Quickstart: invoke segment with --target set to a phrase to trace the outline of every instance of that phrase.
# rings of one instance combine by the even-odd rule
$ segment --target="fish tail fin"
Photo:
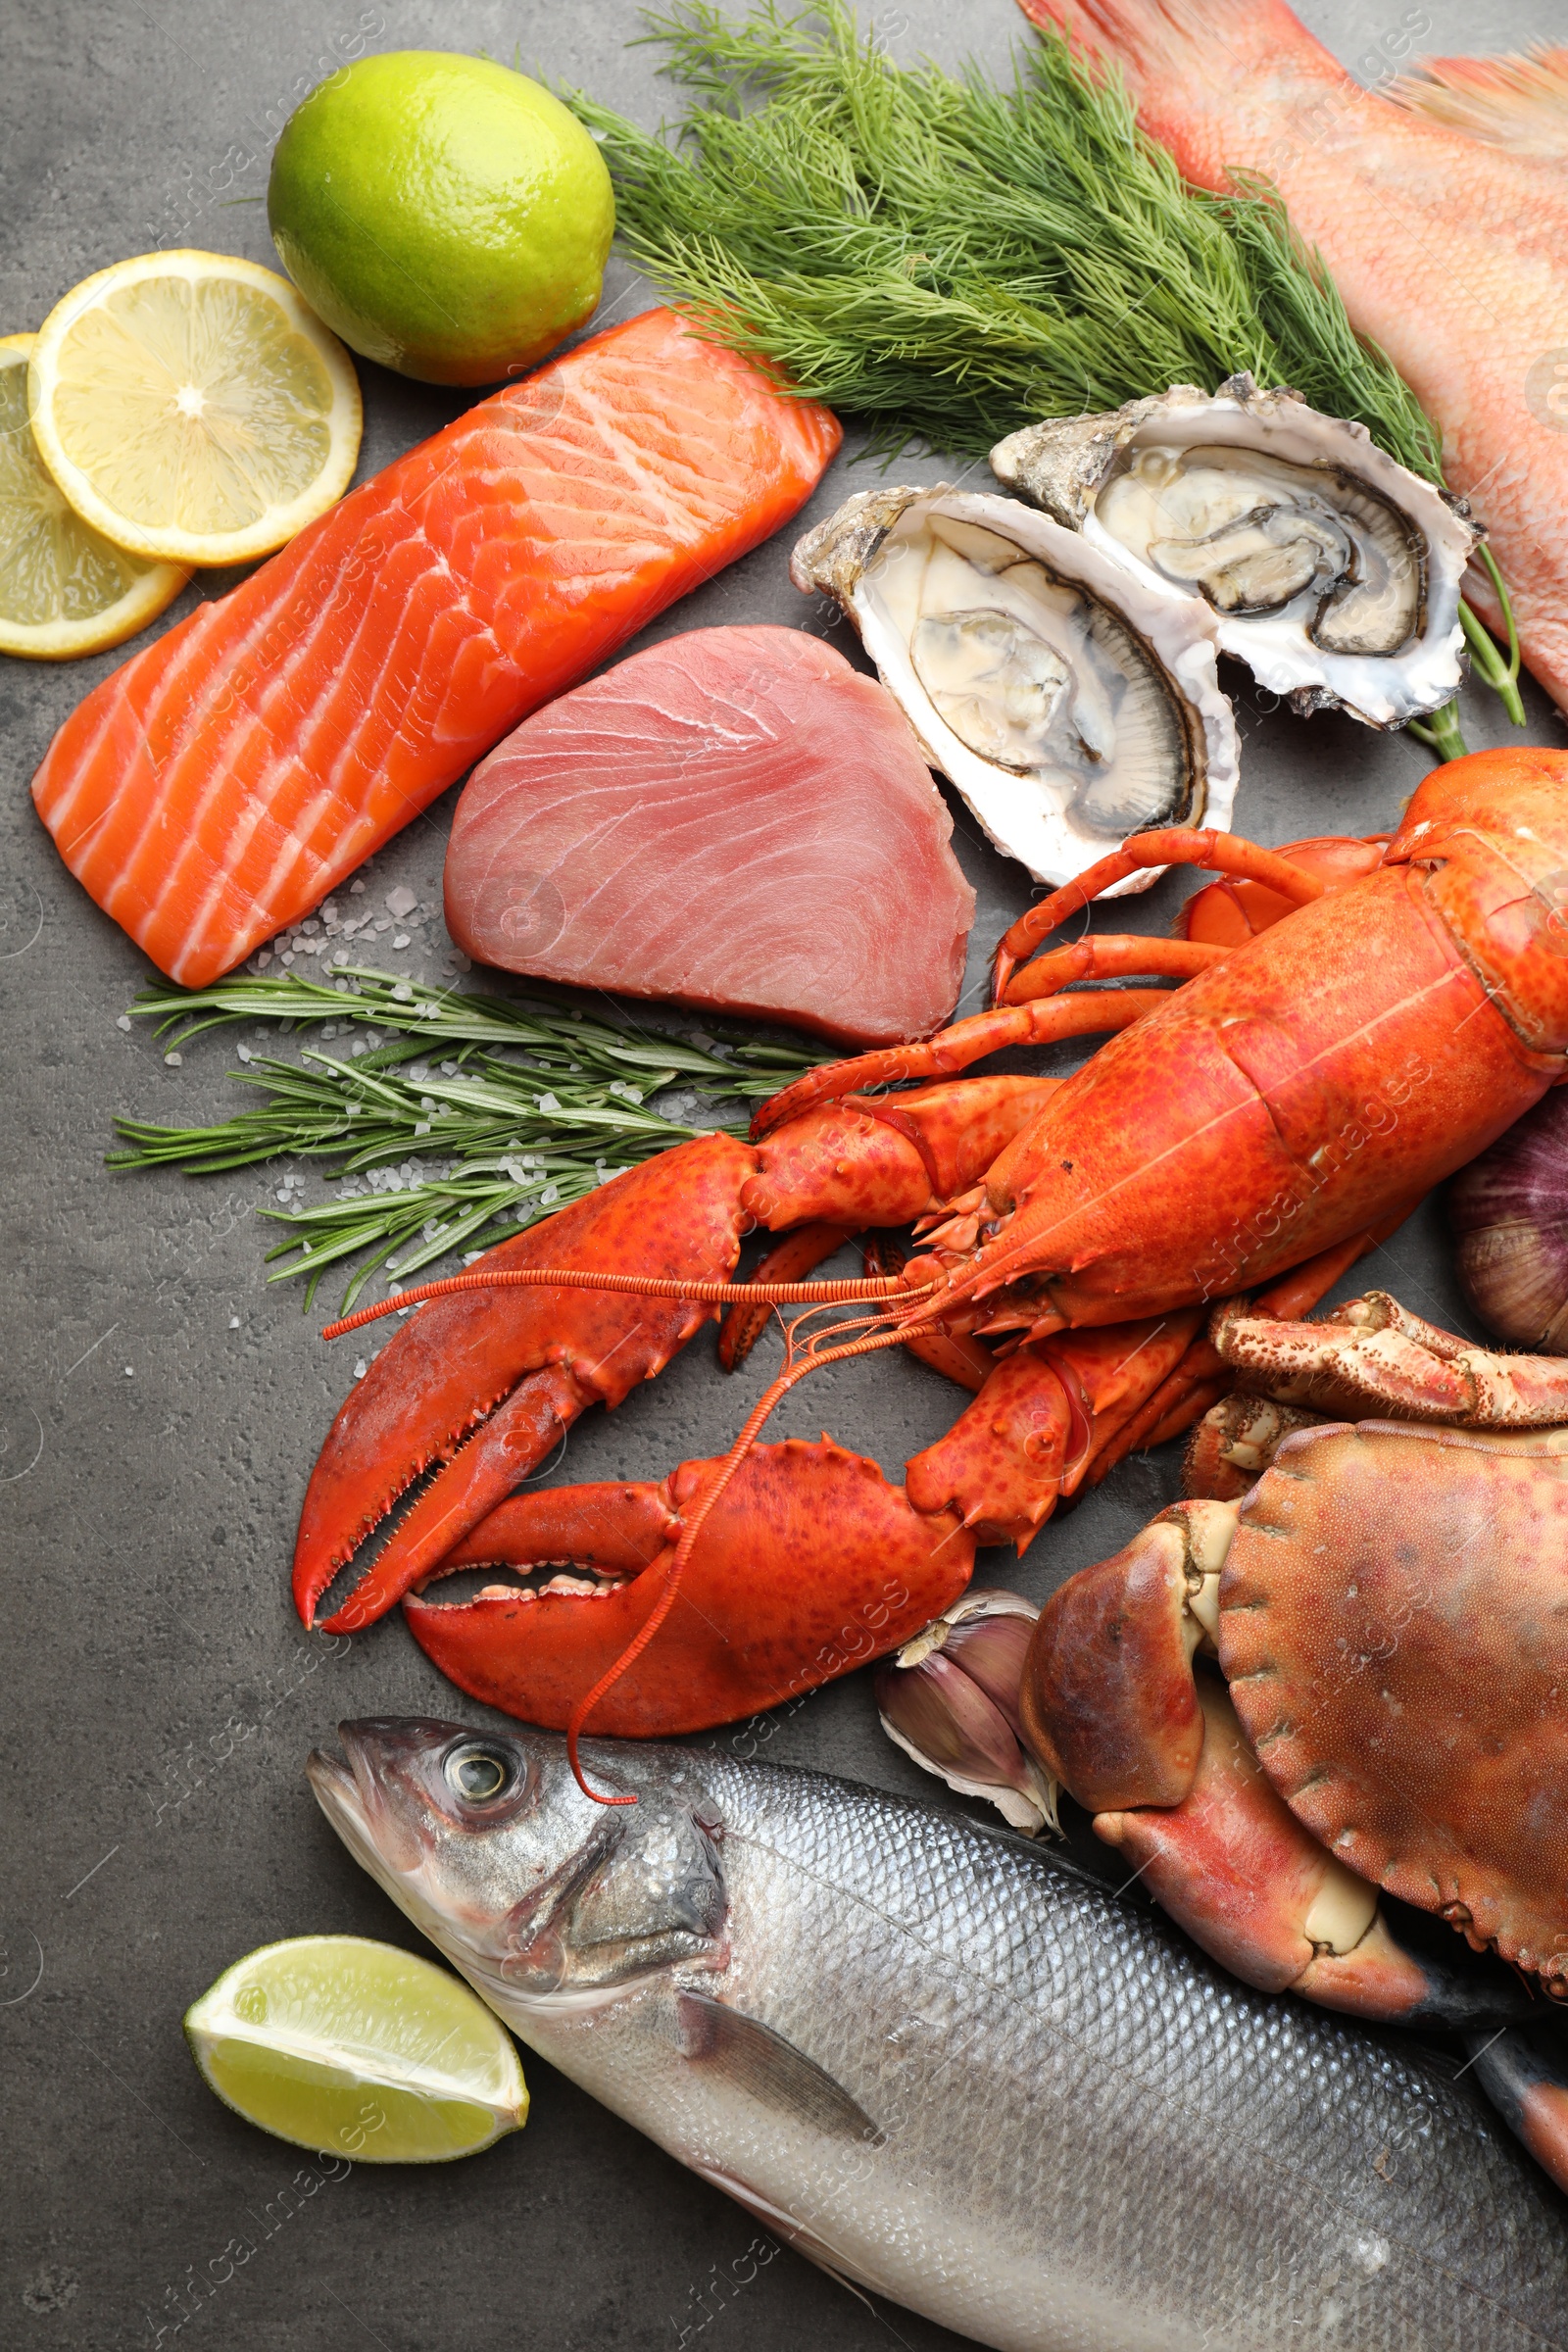
[[[1289,85],[1290,105],[1311,104],[1319,85],[1332,91],[1338,104],[1361,102],[1363,92],[1326,48],[1307,30],[1284,0],[1017,0],[1024,15],[1042,30],[1064,32],[1082,53],[1122,74],[1132,91],[1144,130],[1171,151],[1188,180],[1219,191],[1229,184],[1231,169],[1268,170],[1285,122],[1276,91],[1282,79]]]
[[[1482,58],[1457,57],[1425,59],[1414,74],[1399,76],[1384,93],[1424,120],[1523,157],[1556,161],[1568,160],[1568,48],[1536,45],[1528,52]]]
[[[1343,71],[1283,0],[1017,0],[1023,14],[1039,27],[1066,32],[1083,51],[1120,65],[1137,83],[1199,75],[1193,95],[1228,68],[1247,72],[1288,54],[1293,65],[1315,58],[1338,76]]]

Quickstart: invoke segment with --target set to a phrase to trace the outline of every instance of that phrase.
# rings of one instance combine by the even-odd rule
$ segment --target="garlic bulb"
[[[1011,1826],[1031,1836],[1048,1826],[1056,1831],[1056,1786],[1022,1746],[1018,1700],[1024,1658],[1039,1610],[1017,1593],[984,1590],[970,1592],[874,1671],[873,1686],[883,1729],[897,1746],[957,1792],[991,1800]]]
[[[1568,1353],[1568,1090],[1554,1089],[1451,1180],[1446,1203],[1457,1245],[1457,1272],[1468,1301],[1491,1333],[1536,1353]]]

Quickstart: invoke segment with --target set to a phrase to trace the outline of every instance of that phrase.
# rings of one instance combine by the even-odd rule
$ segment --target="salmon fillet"
[[[521,973],[796,1024],[845,1044],[881,1045],[928,1035],[947,1021],[958,999],[975,898],[951,850],[952,818],[894,696],[809,634],[774,625],[696,629],[636,654],[529,717],[477,767],[457,805],[445,866],[446,919],[455,940],[477,959]]]
[[[1361,89],[1280,0],[1019,0],[1032,22],[1057,24],[1127,76],[1145,130],[1169,149],[1190,181],[1219,191],[1238,168],[1273,178],[1302,238],[1322,251],[1356,328],[1385,347],[1442,432],[1445,472],[1484,523],[1512,597],[1526,660],[1541,684],[1568,710],[1568,193],[1559,169],[1503,150]],[[1494,620],[1491,599],[1479,588],[1471,600]]]
[[[672,311],[659,309],[589,340],[522,383],[492,396],[353,492],[226,596],[203,607],[102,681],[57,733],[32,783],[34,803],[73,874],[167,975],[187,986],[207,984],[312,907],[529,711],[582,676],[667,606],[780,528],[808,499],[841,441],[830,411],[781,396],[750,362],[692,337]]]

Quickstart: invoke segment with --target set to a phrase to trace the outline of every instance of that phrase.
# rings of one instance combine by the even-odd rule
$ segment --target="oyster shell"
[[[1261,684],[1305,710],[1340,706],[1373,727],[1396,726],[1447,703],[1461,681],[1463,633],[1458,613],[1462,575],[1479,535],[1455,501],[1380,451],[1361,424],[1321,415],[1289,390],[1260,391],[1246,374],[1231,377],[1213,397],[1187,385],[1102,416],[1051,420],[1008,436],[990,455],[995,474],[1148,583],[1202,598],[1214,612],[1220,648],[1246,662]]]
[[[996,846],[1022,861],[1039,882],[1055,885],[1082,871],[1132,833],[1159,824],[1228,825],[1238,774],[1238,746],[1230,706],[1217,684],[1214,618],[1200,599],[1145,585],[1081,536],[1014,500],[938,487],[861,492],[797,544],[790,570],[797,587],[832,594],[853,621],[880,675],[910,720],[930,763],[950,778]]]

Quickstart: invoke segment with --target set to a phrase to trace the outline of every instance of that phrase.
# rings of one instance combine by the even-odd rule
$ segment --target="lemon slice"
[[[190,575],[184,568],[147,562],[111,545],[70,508],[37,454],[27,414],[28,358],[37,339],[30,334],[0,339],[0,651],[32,659],[61,660],[113,647],[144,626],[169,605]]]
[[[357,2162],[407,2163],[449,2160],[481,2150],[525,2122],[529,2099],[515,2047],[496,2017],[456,1976],[422,1958],[367,1938],[318,1935],[267,1945],[231,1966],[187,2012],[183,2024],[197,2066],[211,2087],[237,2113],[284,2140]]]
[[[286,279],[242,260],[187,251],[152,254],[122,262],[86,279],[57,305],[40,329],[30,365],[31,420],[40,455],[72,508],[118,545],[141,556],[197,566],[247,562],[278,548],[338,499],[352,476],[362,431],[362,400],[352,361]]]

